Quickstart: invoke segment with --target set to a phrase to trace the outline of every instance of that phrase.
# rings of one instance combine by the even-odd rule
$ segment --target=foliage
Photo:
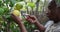
[[[4,9],[2,8],[0,8],[0,14],[1,16],[4,12]]]
[[[35,3],[31,2],[29,2],[26,4],[32,8],[36,7],[35,6]]]
[[[12,13],[19,16],[19,14],[21,14],[21,11],[19,10],[24,10],[26,12],[25,10],[27,10],[26,6],[27,7],[36,8],[35,4],[36,5],[34,2],[26,2],[28,3],[25,2],[24,1],[24,0],[0,0],[0,21],[1,29],[0,30],[4,32],[6,31],[6,28],[8,28],[7,25],[10,25],[9,29],[13,32],[20,32],[19,29],[18,25],[14,22],[10,16],[11,16],[11,12]],[[28,32],[32,32],[34,30],[38,28],[33,24],[28,23],[26,20],[21,21],[23,22],[26,27],[28,31]],[[23,1],[24,2],[24,3],[24,5],[23,5],[20,3],[18,3]],[[42,7],[43,4],[40,5],[41,7],[39,11],[43,8]],[[20,15],[22,19],[23,18],[24,20],[24,18],[25,17]],[[39,2],[39,1],[40,0],[36,1]],[[10,24],[6,24],[9,23],[10,22]],[[15,4],[16,4],[16,5],[15,6]],[[30,11],[30,8],[29,9]],[[20,11],[17,11],[18,10]],[[8,21],[9,21],[9,22],[8,23]],[[2,27],[3,27],[3,28],[2,29]]]

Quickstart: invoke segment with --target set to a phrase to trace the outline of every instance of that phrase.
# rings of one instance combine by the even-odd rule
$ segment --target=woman
[[[54,0],[52,0],[49,4],[48,8],[48,12],[47,15],[50,21],[51,19],[53,23],[54,22],[49,28],[49,30],[47,30],[47,28],[41,24],[39,22],[36,17],[32,15],[28,15],[26,19],[27,21],[31,23],[36,25],[38,28],[40,32],[60,32],[60,24],[59,26],[60,22],[59,23],[60,19],[60,6],[59,6],[55,3],[58,3]],[[16,24],[17,22],[21,30],[21,32],[27,32],[26,28],[25,27],[21,21],[22,20],[18,17],[12,14],[12,18],[16,21]]]

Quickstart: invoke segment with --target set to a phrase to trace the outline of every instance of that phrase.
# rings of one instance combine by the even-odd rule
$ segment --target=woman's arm
[[[22,23],[20,18],[12,14],[11,16],[16,23],[18,24],[21,31],[22,32],[27,32],[27,31],[23,23]]]

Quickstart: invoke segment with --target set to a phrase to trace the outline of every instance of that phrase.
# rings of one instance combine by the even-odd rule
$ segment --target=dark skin
[[[22,32],[27,32],[27,31],[23,23],[21,22],[22,20],[18,17],[13,14],[11,14],[11,16],[16,23],[18,24],[21,31]]]
[[[36,25],[40,31],[46,30],[45,29],[45,27],[41,24],[39,22],[36,17],[32,15],[28,15],[26,19],[27,21],[31,23]],[[27,32],[26,28],[25,28],[24,24],[23,24],[21,19],[13,14],[11,14],[11,16],[13,19],[19,26],[21,30],[21,32]]]
[[[45,30],[45,27],[40,23],[39,22],[35,16],[33,15],[28,15],[26,19],[27,21],[31,23],[36,25],[40,31],[41,31]]]
[[[51,0],[50,6],[49,4],[48,8],[50,12],[47,13],[47,15],[49,19],[54,21],[56,23],[60,21],[60,7],[57,7],[57,6],[54,0],[52,2]]]
[[[60,21],[60,7],[57,7],[57,6],[54,0],[52,0],[49,4],[48,8],[48,12],[47,15],[49,19],[54,21],[54,23],[56,23]],[[39,22],[36,17],[32,15],[28,15],[26,19],[27,21],[31,23],[36,25],[41,32],[44,32],[46,28],[41,24]],[[14,20],[19,26],[21,30],[21,32],[27,32],[26,28],[25,27],[21,21],[22,20],[18,17],[12,14],[12,17]]]

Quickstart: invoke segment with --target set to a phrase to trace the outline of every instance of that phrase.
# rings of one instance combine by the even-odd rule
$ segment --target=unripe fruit
[[[16,16],[20,16],[20,12],[18,10],[14,10],[12,13]]]
[[[22,5],[18,3],[18,4],[15,5],[14,10],[19,10],[23,8],[23,5]]]

